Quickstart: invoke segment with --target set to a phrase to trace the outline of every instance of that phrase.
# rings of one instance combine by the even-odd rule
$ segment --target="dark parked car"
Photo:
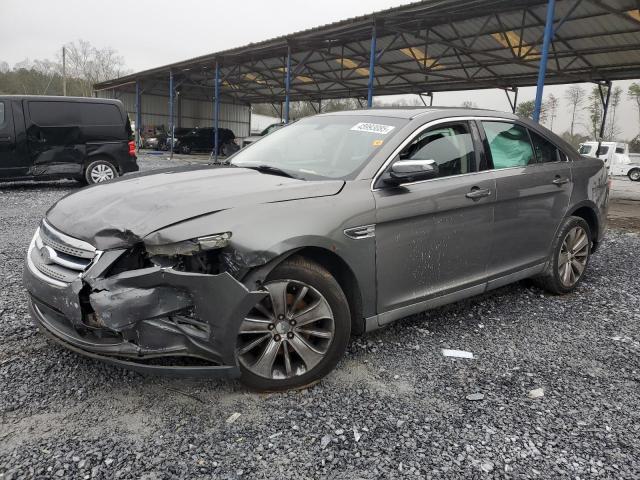
[[[243,148],[259,140],[265,136],[281,128],[286,125],[283,123],[275,123],[270,125],[259,133],[258,134],[249,136],[242,139],[240,147]]]
[[[140,370],[236,376],[253,388],[271,390],[305,386],[330,372],[345,352],[350,334],[373,330],[404,317],[530,277],[555,295],[573,291],[582,279],[590,256],[604,236],[609,185],[602,160],[580,156],[569,144],[541,126],[507,113],[459,109],[400,109],[333,113],[307,118],[275,132],[236,154],[226,166],[175,169],[171,175],[165,173],[136,175],[67,196],[49,210],[29,246],[25,278],[32,316],[45,332],[70,349],[101,360]],[[185,358],[199,359],[203,364],[184,364]],[[102,215],[77,215],[87,211],[100,211]]]
[[[176,135],[174,139],[174,151],[185,154],[189,154],[193,152],[212,152],[214,148],[214,128],[196,128],[183,135]],[[238,150],[238,146],[234,143],[235,135],[231,130],[224,128],[219,128],[219,135],[218,154],[228,156]],[[170,138],[166,141],[170,142]]]
[[[132,131],[128,117],[120,101],[91,98],[32,96],[0,96],[0,179],[45,179],[68,178],[90,184],[108,181],[125,173],[138,170]]]
[[[145,148],[150,148],[156,150],[161,150],[165,151],[170,150],[170,136],[166,131],[162,130],[157,132],[152,136],[145,138],[144,143]],[[174,128],[174,137],[178,138],[183,135],[185,135],[194,130],[193,128]]]

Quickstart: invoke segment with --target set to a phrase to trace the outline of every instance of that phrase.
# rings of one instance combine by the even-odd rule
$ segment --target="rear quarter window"
[[[123,125],[123,120],[120,111],[116,105],[110,104],[83,102],[33,101],[29,103],[29,113],[33,122],[40,126],[46,127],[80,125],[92,126],[99,125]]]

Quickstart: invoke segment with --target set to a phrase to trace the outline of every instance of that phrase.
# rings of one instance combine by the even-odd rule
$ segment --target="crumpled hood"
[[[199,216],[236,207],[281,202],[290,200],[334,195],[340,192],[345,182],[341,180],[317,181],[305,181],[267,174],[244,168],[228,167],[188,167],[123,177],[119,180],[86,188],[65,197],[48,210],[46,218],[51,225],[70,236],[89,242],[99,249],[117,248],[135,243],[156,230]]]

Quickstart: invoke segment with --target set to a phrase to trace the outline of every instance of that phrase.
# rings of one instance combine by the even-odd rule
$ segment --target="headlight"
[[[219,249],[226,247],[229,243],[232,235],[230,231],[216,234],[199,237],[184,241],[161,245],[146,245],[146,249],[149,254],[153,256],[158,255],[170,256],[181,255],[193,255],[203,251]]]

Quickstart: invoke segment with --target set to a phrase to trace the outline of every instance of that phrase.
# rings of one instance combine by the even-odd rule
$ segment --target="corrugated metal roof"
[[[188,90],[191,96],[210,96],[213,85],[213,72],[216,61],[221,65],[222,94],[237,101],[251,103],[283,101],[285,91],[286,53],[290,47],[292,54],[291,100],[313,100],[365,96],[368,82],[370,38],[374,25],[377,35],[377,60],[375,68],[375,95],[511,87],[536,85],[547,1],[541,0],[428,0],[353,18],[253,44],[179,62],[97,84],[96,90],[113,89],[133,92],[135,80],[142,81],[145,88],[166,93],[169,71],[173,72],[176,84],[181,91]],[[555,24],[558,28],[553,42],[548,65],[547,83],[551,84],[636,78],[640,77],[640,17],[637,0],[557,0]]]

